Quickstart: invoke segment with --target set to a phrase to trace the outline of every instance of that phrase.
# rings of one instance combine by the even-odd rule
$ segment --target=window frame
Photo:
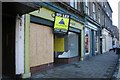
[[[92,4],[92,15],[94,20],[96,20],[96,6],[94,2]]]
[[[76,0],[70,0],[70,6],[74,8],[75,6],[75,2],[74,1]]]
[[[101,22],[101,18],[100,20],[101,15],[100,14],[100,9],[98,12],[98,22],[100,25]]]
[[[88,1],[90,0],[85,0],[85,12],[88,16],[89,14],[89,2]]]

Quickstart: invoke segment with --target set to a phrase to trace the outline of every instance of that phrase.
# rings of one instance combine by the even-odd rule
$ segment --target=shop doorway
[[[81,31],[78,35],[78,44],[79,56],[79,60],[81,60],[81,59],[82,55],[81,57],[82,51],[82,39],[81,41],[82,38]]]
[[[4,76],[11,76],[11,77],[15,76],[15,17],[11,16],[2,16],[2,74],[4,79]]]
[[[91,55],[94,56],[95,54],[95,41],[94,30],[91,30]]]

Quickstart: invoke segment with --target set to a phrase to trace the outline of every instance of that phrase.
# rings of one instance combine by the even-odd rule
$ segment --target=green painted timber
[[[29,51],[30,47],[29,49],[30,45],[30,42],[29,44],[30,40],[29,34],[30,32],[30,15],[26,14],[25,17],[25,44],[24,42],[25,46],[24,59],[24,73],[22,77],[25,78],[27,78],[31,76],[30,73],[30,49]]]
[[[83,61],[84,57],[84,27],[81,31],[81,61]]]
[[[40,9],[29,13],[30,15],[38,17],[49,20],[50,21],[54,21],[54,17],[51,15],[55,14],[55,12],[51,10],[47,9],[43,7],[44,8],[40,8]],[[83,24],[72,19],[70,19],[70,26],[77,29],[82,29],[83,28]]]

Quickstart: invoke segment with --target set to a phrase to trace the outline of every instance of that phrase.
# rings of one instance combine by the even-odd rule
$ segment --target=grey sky
[[[113,23],[113,25],[118,26],[118,3],[120,0],[108,0],[109,3],[113,11],[112,17]]]

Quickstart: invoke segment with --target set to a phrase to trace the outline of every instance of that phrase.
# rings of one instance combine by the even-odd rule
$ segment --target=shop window
[[[95,42],[96,40],[95,48],[96,53],[98,50],[98,34],[96,30],[95,33]]]
[[[90,39],[88,38],[90,38],[89,29],[87,28],[85,28],[85,53],[88,54],[89,52],[90,43]]]
[[[63,55],[59,55],[58,58],[69,58],[78,56],[79,52],[79,48],[78,47],[79,43],[78,40],[79,42],[78,38],[78,34],[72,32],[68,32],[68,36],[67,34],[64,38],[65,42],[64,41],[65,46],[64,44],[65,50],[62,54]]]
[[[78,35],[76,33],[70,32],[68,34],[68,48],[70,52],[70,57],[73,57],[78,56],[78,43],[79,45],[78,40]]]

